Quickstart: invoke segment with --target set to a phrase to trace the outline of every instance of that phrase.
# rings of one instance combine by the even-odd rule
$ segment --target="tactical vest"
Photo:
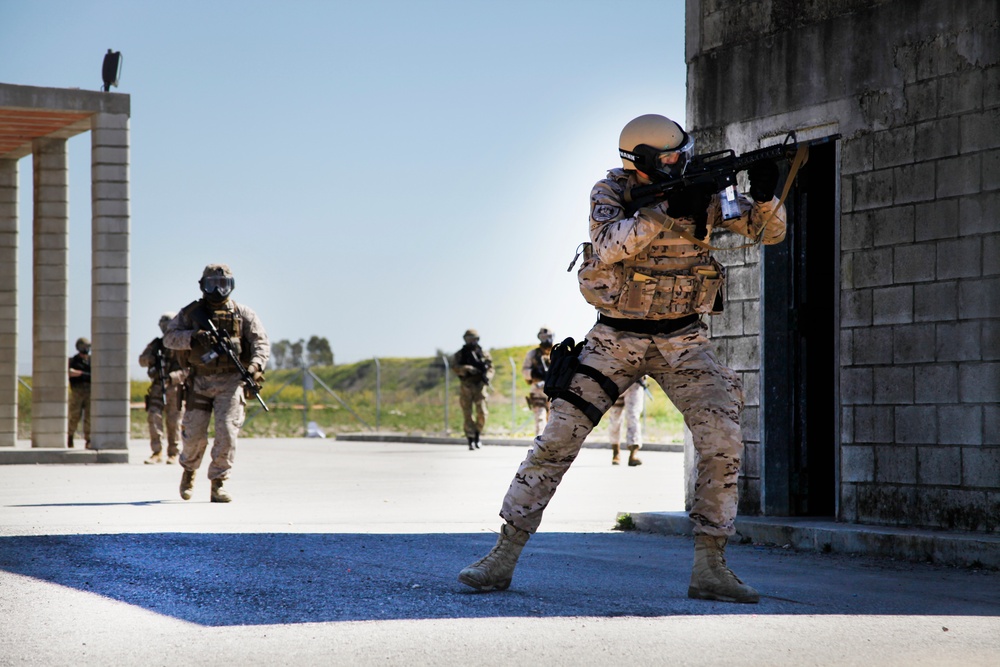
[[[151,365],[147,368],[147,374],[154,384],[158,383],[160,379],[160,371],[158,365],[155,360],[156,345],[160,346],[163,356],[163,360],[164,370],[167,376],[176,371],[181,369],[182,367],[178,359],[177,351],[164,347],[162,337],[155,339],[153,351],[154,355],[154,360]]]
[[[207,320],[211,319],[221,334],[228,335],[241,362],[245,365],[250,362],[245,357],[241,334],[242,328],[242,318],[233,303],[233,310],[224,308],[212,309],[202,301],[197,301],[185,308],[184,312],[198,329],[207,329]],[[209,375],[232,372],[237,372],[236,366],[227,355],[192,339],[188,363],[195,375]]]
[[[537,380],[544,380],[548,371],[550,356],[552,348],[550,347],[546,350],[539,346],[532,357],[530,371],[532,379]]]
[[[576,256],[583,255],[583,261],[577,273],[580,290],[586,300],[608,316],[621,318],[664,319],[676,318],[697,313],[714,315],[723,311],[722,291],[725,279],[725,270],[707,251],[675,231],[680,229],[689,234],[696,234],[696,220],[683,217],[656,236],[639,254],[612,264],[603,263],[589,242],[582,244]],[[614,178],[625,187],[626,176]]]

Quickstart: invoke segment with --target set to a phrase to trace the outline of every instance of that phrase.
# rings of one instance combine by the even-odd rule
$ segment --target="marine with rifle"
[[[186,306],[169,322],[163,339],[166,347],[181,352],[181,363],[189,369],[182,426],[182,450],[178,461],[183,469],[179,495],[185,500],[191,499],[195,476],[207,448],[209,422],[215,416],[215,435],[208,472],[212,502],[231,502],[231,496],[224,487],[232,469],[238,433],[243,423],[248,394],[264,404],[259,394],[270,351],[268,338],[261,321],[252,309],[230,299],[236,280],[226,264],[208,264],[199,282],[202,298]]]
[[[479,344],[479,333],[474,329],[469,329],[463,335],[464,346],[452,356],[450,363],[451,369],[461,380],[460,395],[460,405],[464,416],[463,426],[470,450],[481,449],[481,437],[488,415],[488,401],[489,385],[495,373],[490,355]]]
[[[181,365],[177,352],[164,347],[162,336],[152,339],[139,356],[139,365],[145,367],[151,382],[145,398],[145,402],[152,454],[144,463],[149,464],[163,463],[164,459],[162,441],[166,430],[167,448],[166,464],[174,464],[178,462],[183,410],[183,389],[187,372]],[[161,333],[165,333],[168,323],[177,315],[171,311],[161,315],[158,323]]]
[[[760,595],[727,567],[724,549],[734,530],[743,446],[740,417],[744,399],[741,377],[718,361],[701,317],[722,311],[725,268],[711,256],[711,233],[727,229],[756,243],[775,244],[785,239],[785,210],[775,192],[780,174],[773,157],[741,165],[749,175],[749,196],[736,192],[733,166],[707,168],[698,180],[688,179],[687,168],[696,164],[693,139],[677,122],[653,113],[627,122],[620,136],[619,153],[623,163],[595,185],[590,194],[590,241],[583,246],[584,262],[578,272],[581,293],[598,310],[598,322],[579,344],[568,338],[554,348],[545,390],[553,402],[548,422],[514,476],[500,509],[504,521],[494,549],[459,573],[458,581],[481,591],[508,589],[521,551],[538,528],[545,509],[585,439],[619,395],[645,374],[654,379],[686,419],[698,454],[697,477],[691,511],[695,545],[694,565],[688,589],[688,597],[755,604]]]

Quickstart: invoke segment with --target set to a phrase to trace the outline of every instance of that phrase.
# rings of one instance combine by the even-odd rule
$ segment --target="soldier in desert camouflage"
[[[451,369],[461,380],[460,395],[460,405],[463,412],[463,426],[470,450],[481,449],[481,436],[489,413],[488,406],[489,385],[495,373],[490,355],[479,344],[479,333],[474,329],[469,329],[463,335],[464,346],[452,356],[450,363]]]
[[[203,297],[186,306],[168,323],[164,341],[166,347],[183,352],[189,372],[182,429],[183,447],[179,461],[183,470],[179,493],[185,501],[191,498],[195,475],[207,448],[209,423],[215,414],[215,435],[208,472],[212,502],[231,502],[231,496],[223,487],[233,465],[237,437],[244,420],[246,400],[244,379],[230,359],[213,347],[209,321],[232,340],[240,361],[256,382],[260,382],[270,354],[268,337],[258,317],[253,310],[229,299],[236,284],[229,267],[223,263],[206,265],[199,283]]]
[[[139,358],[140,366],[145,367],[152,383],[145,398],[152,453],[143,463],[154,464],[163,462],[162,443],[165,430],[168,444],[166,463],[177,464],[183,411],[183,387],[187,372],[182,368],[176,351],[164,347],[162,336],[153,339],[145,348]],[[167,325],[175,316],[173,312],[162,314],[158,322],[161,333],[165,333]]]
[[[620,465],[621,438],[623,417],[625,422],[625,441],[626,447],[629,451],[628,466],[633,467],[643,464],[637,454],[642,445],[642,428],[641,419],[644,402],[644,393],[646,389],[646,383],[644,378],[640,378],[633,385],[623,392],[607,412],[609,435],[609,441],[613,451],[612,465]]]
[[[529,388],[529,393],[526,399],[534,417],[535,437],[542,433],[547,422],[549,409],[549,400],[544,391],[544,382],[547,371],[554,338],[551,330],[544,326],[538,331],[539,346],[529,351],[526,355],[522,365],[522,375]]]
[[[676,122],[652,113],[629,122],[622,131],[619,146],[624,168],[611,170],[591,191],[590,239],[578,277],[583,295],[599,311],[599,320],[574,355],[562,356],[562,344],[553,352],[551,414],[545,431],[536,439],[510,485],[499,512],[504,522],[495,547],[482,559],[461,570],[458,581],[482,591],[507,589],[522,549],[539,526],[543,512],[586,437],[623,390],[645,374],[655,379],[685,418],[699,456],[693,506],[690,513],[695,537],[695,558],[687,595],[694,598],[750,603],[759,601],[759,593],[736,577],[726,565],[724,550],[728,536],[733,535],[738,493],[737,482],[743,450],[740,422],[743,394],[740,377],[717,360],[700,315],[721,311],[723,268],[710,257],[711,229],[721,227],[764,244],[779,243],[785,236],[785,211],[774,194],[779,176],[773,163],[749,170],[751,198],[736,192],[737,218],[723,220],[719,195],[709,188],[694,185],[670,192],[665,201],[639,207],[631,204],[630,192],[635,186],[679,175],[693,154],[693,140]]]

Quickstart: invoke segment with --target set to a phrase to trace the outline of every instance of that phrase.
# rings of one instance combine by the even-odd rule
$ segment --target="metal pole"
[[[372,429],[372,427],[366,422],[338,395],[321,379],[310,370],[308,372],[312,378],[342,405],[353,416],[368,429]]]
[[[376,408],[375,429],[377,433],[380,428],[380,415],[381,393],[381,380],[380,363],[378,357],[373,357],[376,370]]]
[[[445,434],[446,436],[450,434],[448,405],[449,403],[449,393],[450,365],[446,355],[442,354],[441,357],[444,365],[445,373],[444,406],[444,414]]]
[[[22,378],[18,377],[18,382],[22,385],[30,392],[32,391],[32,390],[31,386],[26,383]]]
[[[511,407],[512,411],[511,426],[511,436],[515,433],[517,425],[516,400],[517,370],[516,363],[513,357],[509,357],[509,361],[512,369],[511,394]]]
[[[303,404],[303,437],[308,437],[308,424],[309,406],[308,393],[311,388],[312,390],[312,379],[308,365],[303,365],[302,376]]]

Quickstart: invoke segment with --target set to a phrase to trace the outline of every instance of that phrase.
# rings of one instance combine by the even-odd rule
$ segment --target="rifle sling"
[[[798,171],[808,160],[808,144],[801,144],[797,149],[787,177],[777,206],[773,208],[765,223],[761,226],[761,230],[757,238],[751,243],[730,247],[719,248],[711,245],[680,228],[674,229],[675,220],[671,217],[669,224],[665,224],[668,217],[651,210],[646,214],[658,222],[665,225],[665,229],[673,232],[689,242],[710,251],[725,251],[752,247],[760,244],[764,230],[773,217],[775,213],[784,203],[791,188]]]

